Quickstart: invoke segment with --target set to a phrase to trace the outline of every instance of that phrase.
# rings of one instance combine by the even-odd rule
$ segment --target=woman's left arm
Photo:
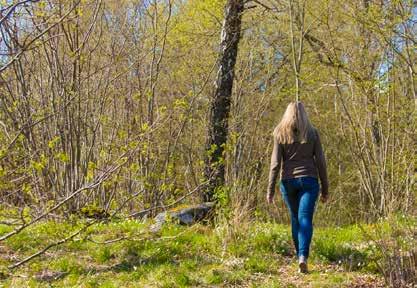
[[[272,153],[271,158],[269,174],[267,198],[271,200],[275,192],[275,187],[277,178],[281,168],[282,156],[283,151],[282,147],[278,142],[275,136],[274,137],[274,144]]]

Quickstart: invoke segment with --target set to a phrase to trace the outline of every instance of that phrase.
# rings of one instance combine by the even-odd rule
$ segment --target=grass
[[[378,224],[357,225],[335,228],[315,228],[313,239],[310,266],[311,273],[307,275],[299,275],[295,264],[289,227],[277,224],[258,222],[236,228],[225,226],[213,228],[199,224],[188,227],[171,224],[165,226],[157,235],[147,232],[148,224],[130,220],[116,221],[99,224],[90,228],[72,241],[58,247],[53,248],[24,266],[10,272],[5,267],[43,248],[49,243],[60,239],[84,225],[82,219],[74,222],[61,223],[50,221],[40,223],[12,237],[0,244],[0,287],[211,287],[215,286],[228,287],[294,287],[306,282],[312,287],[349,287],[358,281],[381,283],[382,279],[375,266],[375,262],[380,256],[375,246],[364,236],[363,229],[374,236],[381,236],[374,231],[390,232],[390,226],[385,222]],[[0,225],[0,235],[9,232],[11,227]],[[103,242],[122,238],[126,239],[105,244]]]

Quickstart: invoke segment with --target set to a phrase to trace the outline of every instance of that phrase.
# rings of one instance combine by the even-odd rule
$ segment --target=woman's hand
[[[321,193],[321,195],[320,199],[322,203],[327,203],[328,199],[328,194],[327,193],[325,194]]]

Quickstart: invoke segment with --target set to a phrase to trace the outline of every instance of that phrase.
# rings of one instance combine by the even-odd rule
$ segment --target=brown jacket
[[[324,195],[328,193],[328,184],[326,162],[318,131],[314,128],[314,136],[306,143],[295,142],[290,144],[280,144],[274,136],[274,144],[271,158],[271,162],[269,174],[268,195],[272,197],[274,195],[276,182],[279,173],[282,166],[281,179],[286,179],[310,176],[317,178],[319,176],[321,184],[321,191]]]

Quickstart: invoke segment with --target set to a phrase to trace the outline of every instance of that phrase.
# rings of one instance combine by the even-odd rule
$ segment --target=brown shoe
[[[305,257],[306,256],[300,256],[299,259],[299,271],[300,273],[304,273],[304,274],[308,273],[307,260]]]

